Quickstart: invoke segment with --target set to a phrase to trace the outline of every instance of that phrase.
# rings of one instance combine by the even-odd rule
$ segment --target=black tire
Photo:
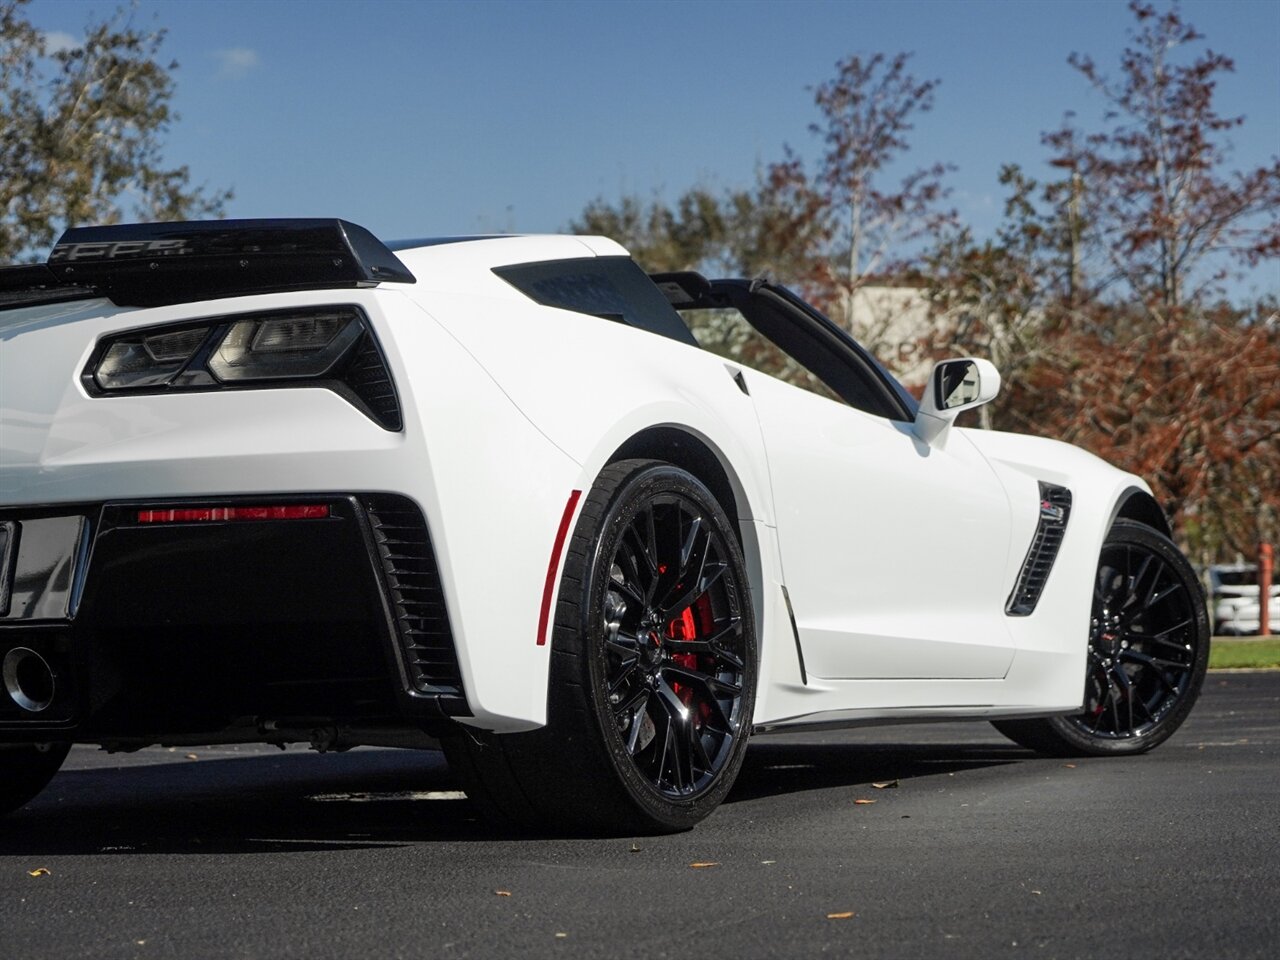
[[[709,490],[688,472],[658,461],[626,460],[605,467],[587,497],[565,555],[553,630],[547,726],[531,733],[499,735],[470,731],[444,741],[447,758],[470,796],[489,817],[526,829],[615,834],[663,833],[688,829],[711,813],[727,794],[740,768],[750,730],[757,671],[756,638],[744,559],[732,524]]]
[[[1115,522],[1102,548],[1095,583],[1083,712],[1071,716],[994,722],[995,728],[1018,744],[1051,756],[1114,756],[1147,752],[1168,739],[1188,716],[1198,696],[1207,668],[1211,635],[1203,592],[1193,569],[1169,538],[1142,524],[1122,519]]]
[[[70,749],[70,744],[51,744],[40,747],[33,745],[8,746],[0,744],[0,817],[23,806],[41,792],[59,770]]]

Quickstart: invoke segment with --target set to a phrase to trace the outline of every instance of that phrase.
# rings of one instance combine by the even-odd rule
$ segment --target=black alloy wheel
[[[997,722],[996,727],[1022,745],[1056,755],[1108,755],[1146,752],[1168,738],[1186,718],[1198,696],[1207,667],[1210,634],[1203,592],[1192,568],[1170,540],[1150,528],[1127,520],[1118,520],[1103,545],[1094,584],[1083,712],[1066,717],[1035,720]]]
[[[565,554],[553,630],[547,726],[530,733],[498,735],[469,730],[444,742],[446,753],[469,796],[492,818],[528,829],[578,833],[636,834],[687,830],[714,810],[728,792],[740,768],[751,727],[757,669],[756,637],[745,562],[733,523],[705,485],[685,470],[654,460],[626,460],[605,467],[586,498]]]
[[[744,618],[739,603],[744,585],[729,553],[727,538],[709,515],[707,505],[680,491],[654,493],[634,501],[609,557],[596,561],[607,565],[600,650],[604,657],[596,659],[595,686],[607,701],[616,734],[632,765],[654,791],[675,801],[695,797],[708,790],[730,761],[742,727],[746,665]]]

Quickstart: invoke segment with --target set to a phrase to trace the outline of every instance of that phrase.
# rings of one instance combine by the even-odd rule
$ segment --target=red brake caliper
[[[680,616],[670,621],[667,628],[667,636],[677,642],[697,639],[700,625],[704,633],[710,630],[712,621],[709,598],[705,594],[697,599],[694,604],[684,609]],[[678,665],[691,670],[698,670],[697,653],[672,653],[671,660]],[[672,682],[672,689],[686,706],[692,706],[694,691],[691,686]],[[700,702],[694,720],[696,727],[701,727],[702,723],[710,714],[710,707],[704,702]]]

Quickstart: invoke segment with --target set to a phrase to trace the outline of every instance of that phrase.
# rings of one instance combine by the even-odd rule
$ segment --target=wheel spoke
[[[1180,686],[1170,678],[1167,670],[1163,668],[1155,658],[1131,650],[1126,652],[1127,658],[1150,668],[1150,672],[1158,679],[1168,692],[1177,695],[1180,691]],[[1179,670],[1184,673],[1191,668],[1179,665]]]
[[[657,691],[659,699],[667,713],[673,751],[672,764],[676,777],[676,787],[681,790],[693,785],[695,781],[692,768],[692,759],[689,748],[693,725],[689,709],[664,678],[659,684]]]
[[[713,770],[714,762],[708,754],[702,740],[701,732],[692,724],[688,725],[691,765],[696,764],[704,773]]]
[[[641,689],[625,708],[632,711],[630,725],[626,743],[628,752],[631,756],[635,756],[637,749],[639,736],[643,726],[643,721],[647,713],[647,709],[650,696],[648,689]]]
[[[632,529],[637,539],[641,541],[641,552],[649,572],[648,582],[643,600],[643,606],[650,603],[657,589],[660,577],[659,572],[657,533],[656,521],[652,501],[645,506],[643,513],[644,535],[642,539],[633,522]]]
[[[617,557],[618,566],[622,573],[622,579],[611,578],[610,587],[626,594],[627,599],[639,608],[644,607],[646,589],[643,582],[652,580],[652,574],[648,572],[643,573],[636,561],[636,551],[632,550],[620,550]]]
[[[688,683],[701,686],[707,693],[714,697],[725,694],[734,697],[741,695],[741,687],[737,684],[727,682],[702,672],[673,664],[668,664],[664,669],[664,674],[676,677]]]
[[[1095,599],[1098,603],[1094,606],[1108,606],[1113,603],[1119,590],[1127,580],[1115,567],[1103,565],[1099,569],[1095,583],[1094,594]]]
[[[606,636],[605,645],[607,650],[623,658],[634,658],[639,656],[640,644],[637,638],[619,632],[616,636]]]
[[[670,780],[667,780],[667,774],[668,758],[672,752],[673,736],[673,731],[670,717],[663,710],[662,714],[665,719],[662,737],[662,746],[656,769],[655,781],[660,786],[665,780],[678,788],[674,775]]]
[[[1125,731],[1131,732],[1137,729],[1133,713],[1133,702],[1135,691],[1128,675],[1118,662],[1112,669],[1112,673],[1115,678],[1117,687],[1122,691],[1128,717],[1128,724]],[[1115,732],[1119,733],[1118,702],[1117,705],[1117,728]]]
[[[1120,696],[1115,683],[1113,682],[1109,684],[1111,691],[1109,699],[1110,710],[1113,721],[1111,731],[1115,734],[1119,734],[1121,726],[1121,722],[1119,710],[1119,704]]]
[[[1175,582],[1158,591],[1148,604],[1148,607],[1156,605],[1168,597],[1184,589],[1184,585],[1179,582]]]
[[[647,704],[650,696],[650,692],[647,687],[640,687],[628,700],[619,704],[614,707],[615,715],[622,716],[630,711],[639,716]]]
[[[734,724],[720,702],[722,698],[718,698],[704,687],[704,695],[696,701],[701,704],[705,704],[710,712],[703,722],[720,732],[729,735],[734,735]],[[685,682],[695,682],[692,677],[685,677]]]
[[[1132,577],[1128,600],[1136,602],[1140,608],[1144,610],[1150,606],[1151,597],[1155,592],[1162,566],[1154,556],[1146,554],[1143,558],[1136,574]]]
[[[1148,639],[1157,640],[1162,640],[1170,634],[1193,624],[1193,618],[1189,617],[1175,625],[1150,636]]]
[[[611,699],[614,696],[627,685],[628,681],[634,676],[639,663],[639,658],[637,657],[632,659],[628,662],[624,662],[620,670],[615,674],[614,679],[609,682],[608,687],[608,692]]]
[[[735,615],[730,617],[718,627],[715,632],[706,637],[680,640],[678,649],[679,653],[703,653],[714,654],[721,651],[721,646],[728,637],[741,635],[742,627],[741,617]]]
[[[692,556],[699,533],[702,528],[702,517],[694,517],[691,522],[687,533],[681,546],[679,570],[682,577],[688,572],[690,560]],[[702,555],[705,556],[705,547]]]
[[[743,661],[731,651],[714,644],[715,641],[693,640],[691,641],[681,641],[676,649],[680,653],[706,654],[712,656],[731,670],[740,674],[744,668]]]
[[[702,586],[707,562],[711,551],[710,537],[706,537],[701,550],[693,551],[689,557],[684,556],[682,546],[682,555],[674,582],[656,605],[661,610],[665,611],[669,617],[674,618],[680,611],[709,587]],[[693,584],[692,588],[684,591],[681,601],[671,604],[671,597],[683,588],[689,581]],[[696,573],[689,573],[696,566]]]
[[[1130,647],[1129,649],[1123,650],[1118,654],[1120,659],[1130,661],[1157,668],[1178,671],[1186,671],[1192,668],[1190,664],[1180,662],[1147,654]]]
[[[657,692],[659,700],[673,721],[683,722],[688,719],[689,710],[664,678],[658,683]]]
[[[660,606],[664,618],[670,620],[680,616],[686,608],[690,606],[703,594],[709,591],[723,575],[727,568],[727,564],[718,563],[714,569],[701,575],[693,588],[687,591],[675,602],[665,606]]]

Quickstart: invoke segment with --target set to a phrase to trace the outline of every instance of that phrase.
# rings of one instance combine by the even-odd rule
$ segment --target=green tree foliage
[[[118,222],[123,219],[168,220],[218,215],[231,194],[192,186],[189,168],[165,166],[162,139],[177,117],[171,110],[176,64],[159,59],[165,32],[138,29],[124,10],[107,20],[90,22],[75,48],[51,50],[25,14],[28,0],[0,0],[0,263],[31,257],[47,249],[64,228],[75,225]]]

